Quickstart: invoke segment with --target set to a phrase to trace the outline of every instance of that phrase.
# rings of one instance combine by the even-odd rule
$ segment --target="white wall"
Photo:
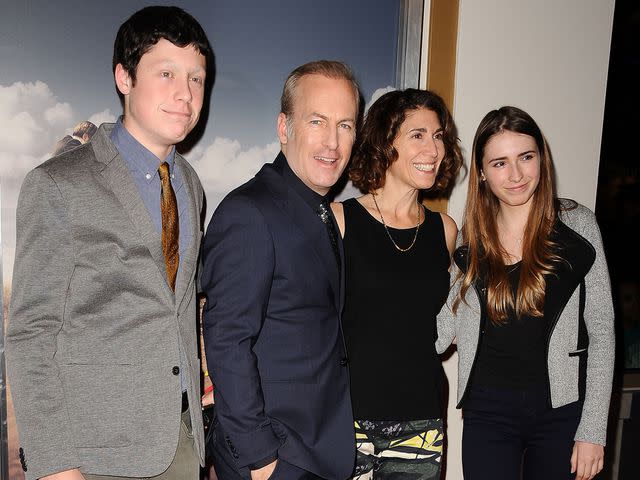
[[[479,122],[489,110],[505,105],[519,106],[533,116],[548,139],[557,170],[559,195],[576,199],[593,210],[595,201],[614,0],[460,0],[454,114],[465,153],[465,162],[469,162],[473,136]],[[457,359],[456,354],[444,365],[450,385],[447,480],[463,479],[460,457],[461,423],[460,412],[454,409],[456,397]],[[454,190],[448,210],[459,225],[462,218],[467,184],[466,179]]]
[[[559,195],[573,198],[593,209],[595,200],[614,0],[460,0],[454,115],[466,153],[470,153],[474,133],[479,121],[489,110],[504,105],[516,105],[532,115],[548,139],[557,170]],[[461,219],[466,189],[466,182],[454,191],[450,209],[456,220]]]

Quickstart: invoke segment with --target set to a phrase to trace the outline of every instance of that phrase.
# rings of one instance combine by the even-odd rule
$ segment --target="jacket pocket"
[[[133,409],[135,392],[134,378],[139,378],[138,367],[123,364],[105,365],[68,364],[61,366],[61,374],[70,421],[70,426],[77,448],[120,447],[131,445],[133,432],[140,426],[135,423],[135,413]]]

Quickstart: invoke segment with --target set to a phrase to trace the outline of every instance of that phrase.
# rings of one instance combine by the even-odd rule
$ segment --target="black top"
[[[355,198],[344,202],[345,229],[344,246],[346,271],[345,308],[343,318],[343,325],[351,371],[352,401],[355,419],[404,421],[442,417],[442,391],[443,373],[440,359],[435,350],[436,326],[435,317],[446,300],[449,286],[449,255],[446,245],[443,223],[440,214],[424,209],[425,219],[419,230],[416,242],[409,251],[401,252],[394,247],[383,226]],[[396,243],[403,248],[409,246],[414,238],[415,228],[403,229],[388,228]]]
[[[546,317],[534,317],[526,315],[519,318],[515,317],[515,312],[511,312],[506,323],[498,325],[487,319],[484,323],[479,349],[472,377],[472,385],[479,385],[521,390],[527,390],[546,391],[547,380],[546,355],[546,345],[549,326]],[[521,262],[510,266],[508,274],[513,293],[518,289]]]

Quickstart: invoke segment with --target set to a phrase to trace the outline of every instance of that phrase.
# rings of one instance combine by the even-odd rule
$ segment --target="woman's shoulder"
[[[353,222],[354,216],[357,216],[357,210],[365,207],[360,202],[361,197],[356,198],[355,197],[337,202],[332,202],[330,206],[343,237],[345,236],[346,230],[347,218],[349,222]]]
[[[452,255],[455,248],[458,231],[457,225],[454,219],[446,213],[440,212],[439,215],[441,218],[444,230],[446,244],[450,255]]]
[[[594,246],[601,244],[601,236],[600,231],[596,217],[593,211],[589,208],[573,200],[567,199],[559,199],[560,203],[559,216],[559,220],[572,230],[577,233],[588,241]]]
[[[596,218],[594,212],[589,208],[572,199],[564,198],[559,198],[559,217],[562,222],[573,229],[596,224]]]

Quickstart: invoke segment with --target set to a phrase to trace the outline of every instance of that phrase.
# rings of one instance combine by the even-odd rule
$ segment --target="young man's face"
[[[162,160],[167,156],[173,145],[183,140],[197,123],[203,103],[206,68],[206,58],[192,45],[181,48],[162,38],[146,53],[142,56],[137,68],[135,86],[130,76],[119,63],[116,67],[115,78],[117,87],[125,97],[124,116],[124,126],[132,136]]]

